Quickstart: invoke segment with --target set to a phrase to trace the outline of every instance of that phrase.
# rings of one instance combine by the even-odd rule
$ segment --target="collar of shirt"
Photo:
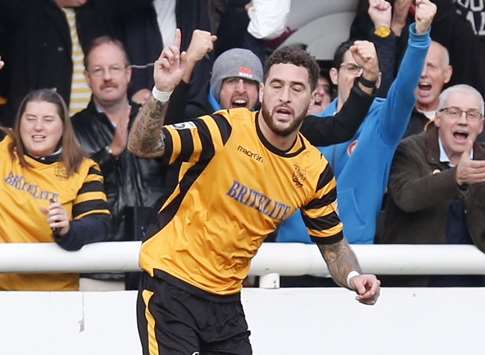
[[[60,147],[59,149],[50,155],[46,156],[38,157],[34,157],[28,154],[27,155],[33,159],[39,162],[46,164],[51,164],[60,160],[63,149]]]
[[[445,150],[441,140],[442,139],[438,138],[439,147],[440,151],[440,156],[439,158],[441,163],[447,163],[450,167],[454,167],[454,166],[451,162]],[[473,159],[473,149],[470,153],[470,159]]]
[[[425,116],[428,120],[432,121],[435,117],[436,111],[419,111],[418,109],[418,113],[419,112]]]

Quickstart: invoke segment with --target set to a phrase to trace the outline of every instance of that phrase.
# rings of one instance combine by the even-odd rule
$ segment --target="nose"
[[[427,65],[425,64],[423,68],[421,73],[421,77],[425,77],[427,75],[428,69]]]
[[[43,122],[42,124],[41,120],[35,120],[34,124],[33,125],[33,129],[36,131],[41,131],[43,128]]]
[[[468,120],[466,116],[467,115],[466,111],[462,111],[457,120],[457,124],[458,123],[462,125],[466,125],[468,122]]]
[[[245,90],[245,84],[243,79],[239,79],[237,82],[236,89],[239,92],[244,92]]]
[[[103,79],[107,81],[109,81],[110,80],[112,76],[111,74],[111,70],[108,68],[104,68],[103,71]]]
[[[289,86],[284,86],[281,92],[280,101],[287,103],[290,102],[290,90]]]

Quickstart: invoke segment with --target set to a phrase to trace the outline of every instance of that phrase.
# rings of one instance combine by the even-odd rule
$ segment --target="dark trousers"
[[[179,355],[251,355],[252,351],[249,339],[249,332],[241,302],[239,298],[211,295],[177,279],[177,285],[162,278],[153,278],[144,272],[141,279],[137,302],[137,309],[138,329],[144,355],[162,354]]]

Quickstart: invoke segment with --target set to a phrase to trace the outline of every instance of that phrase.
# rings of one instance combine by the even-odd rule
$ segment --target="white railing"
[[[0,272],[118,272],[139,270],[138,257],[140,242],[107,242],[88,245],[76,252],[64,251],[55,244],[46,243],[10,244],[0,244]],[[485,255],[472,245],[352,245],[364,272],[380,274],[485,274]],[[261,275],[276,274],[288,276],[305,274],[324,275],[328,273],[326,266],[316,246],[293,243],[264,243],[252,263],[250,275]]]

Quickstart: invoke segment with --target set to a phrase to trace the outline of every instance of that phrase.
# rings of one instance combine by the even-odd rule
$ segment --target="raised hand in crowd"
[[[186,65],[185,72],[183,78],[183,82],[189,83],[191,78],[192,72],[195,65],[214,49],[214,44],[218,37],[209,33],[211,32],[195,29],[192,34],[191,41],[187,50],[186,59]]]
[[[4,65],[4,63],[1,59],[1,56],[0,59],[0,69],[2,69]]]
[[[374,25],[375,30],[376,29],[382,26],[390,28],[391,24],[392,11],[392,7],[390,3],[384,0],[369,0],[368,14]]]
[[[474,140],[468,139],[467,146],[462,155],[457,165],[456,170],[456,181],[458,185],[482,183],[485,182],[485,160],[473,160],[470,158],[472,150]]]
[[[129,127],[128,129],[129,122],[129,118],[131,107],[127,106],[123,118],[118,121],[111,145],[111,154],[116,157],[123,153],[125,149],[127,144],[128,135]],[[151,94],[149,91],[149,95],[143,103],[147,101]]]
[[[416,34],[423,34],[429,31],[434,17],[437,11],[437,6],[429,0],[416,0],[415,23],[416,21]]]
[[[182,79],[185,83],[189,83],[191,79],[192,73],[197,63],[205,57],[210,52],[214,49],[214,43],[218,37],[209,33],[211,32],[196,29],[193,32],[190,44],[186,52],[185,68],[185,72]],[[151,92],[147,89],[141,89],[132,96],[132,100],[140,104],[144,104],[151,96]]]
[[[353,45],[350,47],[350,51],[355,61],[358,66],[362,67],[363,71],[361,76],[365,79],[372,82],[376,82],[379,77],[379,66],[377,54],[375,47],[373,43],[368,41],[355,41]],[[371,89],[365,86],[361,86],[361,89],[366,92],[370,93]]]
[[[139,90],[133,94],[131,98],[132,101],[141,105],[142,105],[147,101],[151,94],[151,91],[147,89],[141,89]]]

